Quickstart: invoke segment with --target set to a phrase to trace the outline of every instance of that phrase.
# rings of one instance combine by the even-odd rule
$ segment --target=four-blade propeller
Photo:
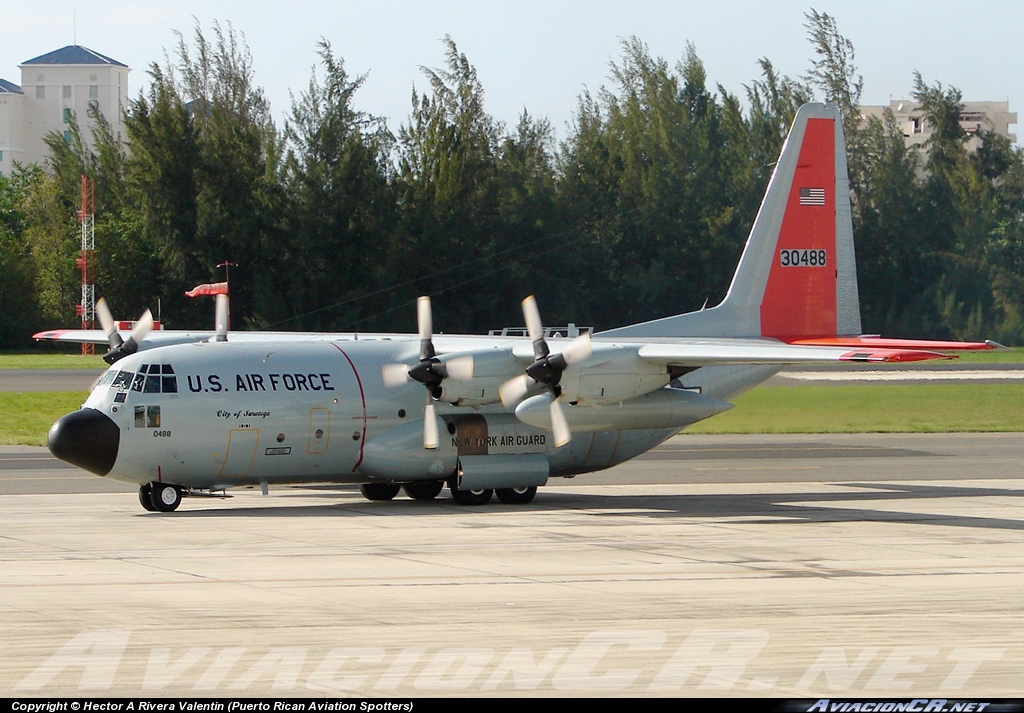
[[[426,389],[426,402],[424,410],[424,447],[428,449],[438,448],[439,438],[434,400],[440,398],[442,394],[441,384],[445,379],[468,380],[472,378],[473,370],[473,356],[454,357],[443,361],[437,357],[432,341],[432,319],[430,298],[422,295],[417,302],[417,316],[420,344],[419,361],[412,365],[397,363],[387,364],[382,367],[382,377],[386,386],[392,387],[401,385],[411,380],[423,384]]]
[[[104,299],[100,298],[96,303],[96,313],[101,325],[107,336],[110,349],[103,357],[105,363],[112,364],[122,358],[138,351],[139,345],[152,329],[154,325],[154,321],[151,312],[147,309],[135,324],[128,339],[124,341],[119,333],[110,311]]]
[[[505,382],[499,389],[501,399],[506,408],[512,409],[536,384],[545,386],[549,392],[551,423],[556,447],[565,446],[571,439],[571,432],[559,401],[562,391],[559,385],[563,372],[570,366],[586,360],[593,353],[589,332],[571,341],[560,353],[552,355],[544,337],[544,330],[536,301],[532,295],[521,302],[528,333],[533,344],[534,361],[524,374]]]

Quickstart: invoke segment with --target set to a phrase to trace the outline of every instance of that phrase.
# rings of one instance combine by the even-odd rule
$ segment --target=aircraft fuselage
[[[549,475],[568,475],[607,468],[656,446],[678,428],[579,432],[569,445],[557,449],[548,430],[525,424],[498,404],[473,408],[437,403],[442,436],[436,449],[422,447],[424,388],[415,382],[399,388],[386,388],[381,381],[381,365],[403,356],[412,342],[383,340],[321,340],[279,345],[215,342],[175,345],[142,352],[116,362],[103,376],[83,406],[107,417],[117,427],[116,452],[106,473],[101,465],[80,464],[96,473],[141,485],[152,482],[170,483],[189,488],[218,490],[239,485],[305,482],[410,482],[448,479],[467,456],[502,456],[511,468],[544,458]]]

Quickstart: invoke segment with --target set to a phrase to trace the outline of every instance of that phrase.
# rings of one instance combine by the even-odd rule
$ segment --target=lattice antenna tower
[[[96,313],[95,280],[95,235],[94,228],[95,206],[95,188],[93,179],[82,174],[81,179],[81,199],[78,217],[81,227],[81,252],[76,262],[81,272],[82,282],[81,304],[77,308],[83,330],[94,329]],[[94,353],[94,344],[82,343],[82,355],[90,355]]]

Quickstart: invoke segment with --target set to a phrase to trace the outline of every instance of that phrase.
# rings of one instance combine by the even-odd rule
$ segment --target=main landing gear
[[[537,486],[511,488],[462,490],[458,489],[454,477],[447,484],[453,499],[458,505],[473,506],[486,505],[496,494],[499,501],[505,504],[521,505],[530,503],[537,494]],[[402,485],[378,482],[360,484],[360,491],[365,498],[372,501],[386,501],[394,499],[401,489],[411,499],[425,501],[435,499],[445,487],[446,481],[437,480],[415,482]]]
[[[400,487],[398,484],[386,483],[366,483],[360,485],[360,491],[365,498],[372,501],[384,501],[391,500],[398,494]]]
[[[533,500],[537,492],[537,486],[530,487],[498,489],[495,492],[500,502],[507,504],[527,504]]]
[[[443,489],[444,485],[444,481],[432,481],[409,483],[402,487],[408,497],[418,500],[431,500],[437,497]]]
[[[172,512],[180,505],[182,497],[182,490],[178,486],[169,484],[153,482],[141,486],[139,492],[140,503],[145,510],[152,512]]]
[[[474,506],[485,505],[491,500],[493,493],[493,489],[463,490],[458,490],[454,477],[449,485],[450,492],[453,498],[458,505]]]

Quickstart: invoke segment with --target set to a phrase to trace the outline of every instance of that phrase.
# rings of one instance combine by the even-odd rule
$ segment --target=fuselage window
[[[153,406],[148,406],[138,405],[134,407],[134,425],[138,428],[160,428],[161,420],[161,408],[159,405]]]
[[[126,390],[131,382],[134,375],[132,372],[122,371],[118,371],[111,384],[112,388],[123,390]]]

